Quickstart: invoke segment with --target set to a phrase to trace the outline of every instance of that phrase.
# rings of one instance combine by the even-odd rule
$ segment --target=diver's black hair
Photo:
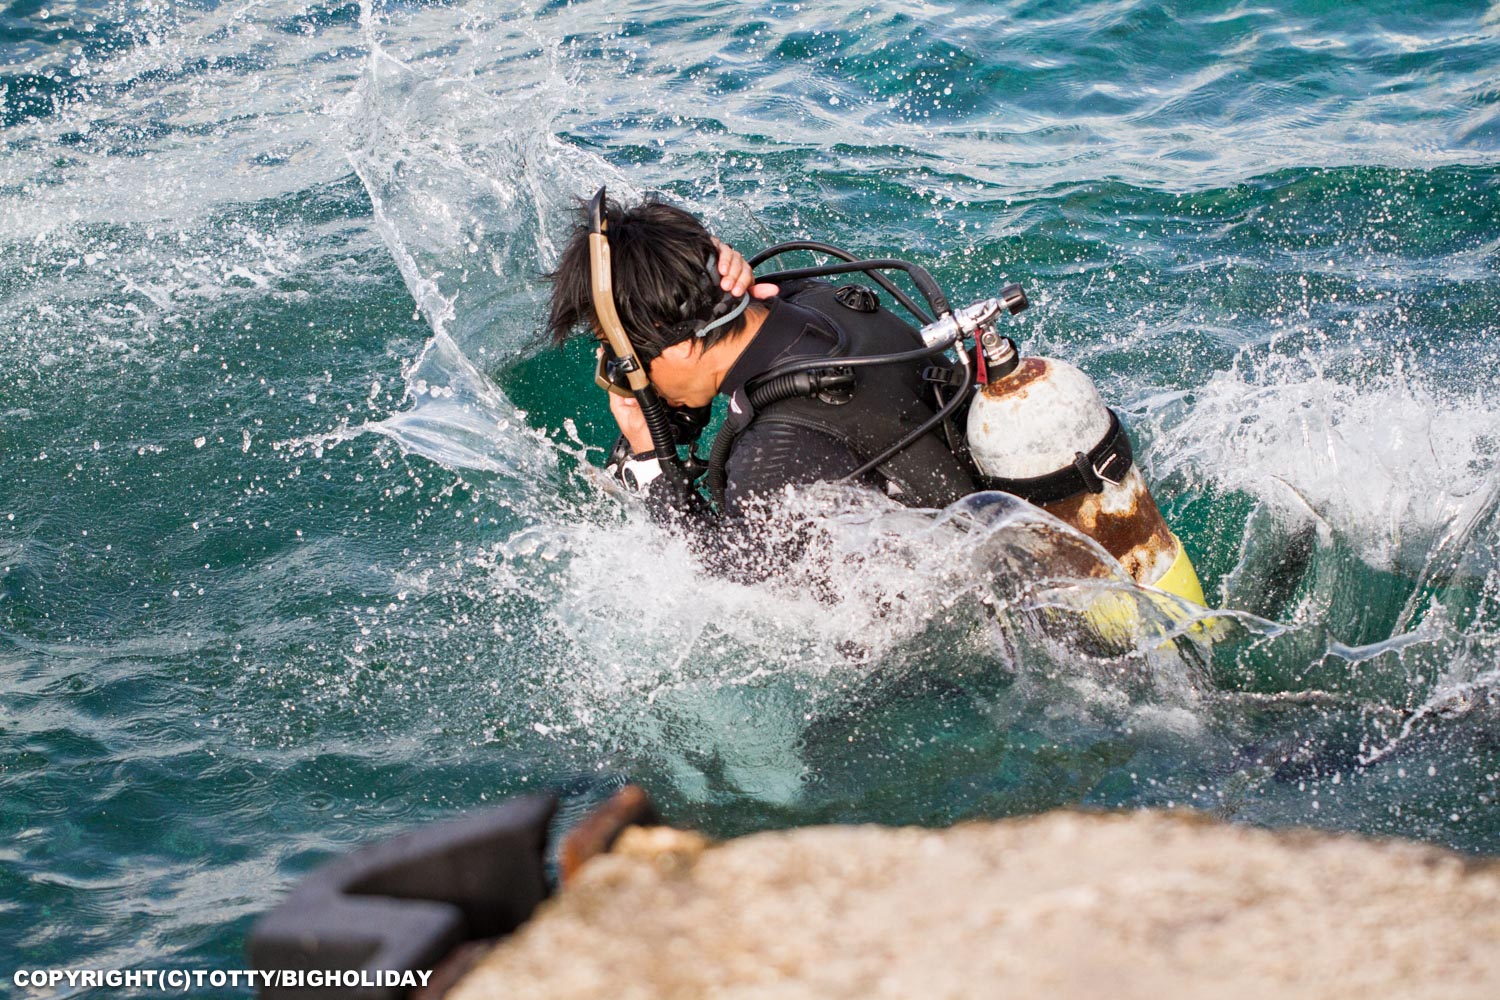
[[[611,199],[605,205],[616,311],[642,363],[647,365],[670,346],[693,337],[706,323],[729,312],[739,300],[720,290],[716,249],[707,230],[692,214],[664,202],[648,201],[626,210]],[[592,330],[595,319],[591,288],[587,202],[580,202],[581,220],[569,238],[556,270],[546,276],[552,285],[548,330],[554,342],[560,344],[577,330]],[[743,329],[746,319],[743,313],[730,322],[709,331],[701,340],[704,349]]]

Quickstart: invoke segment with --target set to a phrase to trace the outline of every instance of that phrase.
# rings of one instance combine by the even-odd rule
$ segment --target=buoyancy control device
[[[950,372],[947,366],[911,364],[863,364],[869,358],[908,352],[924,346],[913,328],[891,312],[880,308],[877,295],[864,284],[782,283],[776,314],[783,324],[802,325],[803,337],[823,342],[827,354],[812,355],[822,369],[754,378],[735,390],[709,460],[709,489],[716,505],[725,510],[726,464],[730,445],[752,422],[759,430],[781,425],[793,433],[808,429],[839,441],[862,460],[883,451],[933,414],[928,371]],[[927,433],[885,459],[871,476],[892,496],[910,506],[943,507],[977,490],[970,464],[956,456],[943,435]],[[858,362],[846,368],[839,365],[845,357]]]

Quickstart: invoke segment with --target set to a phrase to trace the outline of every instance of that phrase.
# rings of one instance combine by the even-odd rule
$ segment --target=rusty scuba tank
[[[987,487],[1004,490],[1031,501],[1090,537],[1108,551],[1137,582],[1204,605],[1202,587],[1183,546],[1168,527],[1133,460],[1128,434],[1085,373],[1063,361],[1034,357],[1018,359],[1008,341],[986,344],[991,377],[971,403],[967,421],[967,447]]]

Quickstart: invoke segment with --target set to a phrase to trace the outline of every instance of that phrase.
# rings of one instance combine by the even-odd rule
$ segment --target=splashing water
[[[1256,824],[1300,823],[1422,838],[1485,853],[1500,843],[1496,420],[1487,401],[1500,306],[1495,17],[1399,6],[1180,9],[1144,4],[783,5],[133,3],[121,0],[0,13],[5,105],[0,173],[0,813],[11,848],[0,874],[0,934],[36,965],[233,964],[249,919],[331,850],[537,786],[561,789],[570,816],[627,777],[645,782],[671,819],[721,832],[833,820],[939,823],[1067,805],[1187,805]],[[1079,363],[1128,418],[1144,471],[1218,607],[1201,613],[1133,586],[1095,545],[1042,512],[993,494],[929,513],[825,486],[798,493],[781,528],[816,539],[803,566],[761,584],[713,577],[590,469],[614,435],[581,346],[539,343],[545,285],[578,199],[603,183],[623,198],[662,191],[744,250],[794,236],[917,258],[961,301],[1021,279],[1036,303],[1013,331],[1025,350]]]

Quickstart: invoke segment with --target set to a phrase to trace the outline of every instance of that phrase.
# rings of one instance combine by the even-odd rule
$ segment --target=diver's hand
[[[630,446],[633,454],[640,455],[654,451],[654,445],[649,428],[638,403],[634,398],[625,397],[611,392],[609,398],[611,412]]]
[[[779,294],[779,286],[771,283],[753,283],[753,273],[745,259],[740,253],[716,238],[711,237],[718,251],[718,270],[721,277],[721,289],[736,296],[742,296],[748,291],[754,299],[762,300],[771,298]]]

